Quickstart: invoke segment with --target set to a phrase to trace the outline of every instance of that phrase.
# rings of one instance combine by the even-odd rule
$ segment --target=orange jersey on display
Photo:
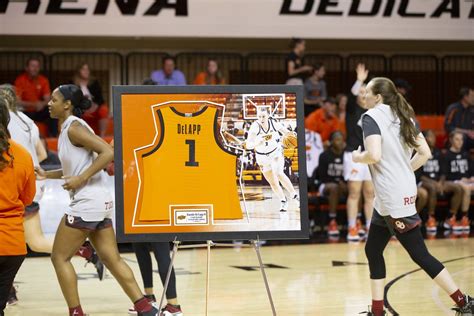
[[[138,205],[138,222],[147,222],[170,221],[170,206],[189,205],[212,205],[214,219],[242,219],[243,215],[240,205],[236,174],[236,155],[226,150],[219,142],[218,109],[206,106],[195,113],[182,113],[171,106],[161,106],[155,109],[158,130],[159,134],[152,146],[137,152],[137,157],[140,168],[141,179],[140,194],[141,201]]]

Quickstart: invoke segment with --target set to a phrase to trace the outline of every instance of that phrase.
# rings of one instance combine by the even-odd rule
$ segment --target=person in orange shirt
[[[324,145],[326,148],[329,144],[329,136],[335,131],[339,129],[340,123],[336,111],[337,107],[334,98],[328,97],[330,98],[325,99],[321,108],[311,113],[305,120],[305,128],[311,130],[320,134]]]
[[[348,97],[344,94],[341,93],[336,96],[337,111],[337,115],[339,120],[339,125],[338,129],[343,133],[345,139],[346,137],[346,110],[348,99]]]
[[[198,85],[218,85],[225,84],[225,80],[223,77],[218,65],[217,61],[214,59],[209,59],[208,62],[207,66],[207,70],[199,73],[194,80],[193,84]]]
[[[35,177],[33,162],[28,151],[21,146],[10,139],[7,127],[10,119],[9,111],[4,99],[0,97],[0,213],[0,315],[4,315],[4,311],[13,281],[25,257],[27,252],[23,226],[23,216],[25,205],[31,205],[36,192]]]
[[[19,100],[19,104],[23,109],[26,115],[36,122],[40,122],[45,123],[48,127],[48,133],[52,136],[56,136],[57,132],[57,122],[50,119],[47,107],[46,106],[50,98],[51,94],[49,82],[45,76],[40,74],[41,68],[39,59],[35,58],[31,58],[27,60],[25,67],[25,72],[19,75],[16,79],[14,84],[16,89]]]

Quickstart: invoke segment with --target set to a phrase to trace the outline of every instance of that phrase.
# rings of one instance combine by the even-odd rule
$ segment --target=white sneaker
[[[288,202],[286,199],[281,201],[280,212],[286,212],[288,209]]]

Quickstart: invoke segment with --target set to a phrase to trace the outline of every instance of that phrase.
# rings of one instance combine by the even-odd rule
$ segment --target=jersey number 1
[[[188,146],[189,144],[189,160],[185,162],[185,166],[193,167],[197,167],[199,166],[199,162],[195,161],[195,140],[185,140],[185,142]]]

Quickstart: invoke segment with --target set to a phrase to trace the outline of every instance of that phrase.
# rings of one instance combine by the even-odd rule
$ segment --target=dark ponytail
[[[85,97],[81,90],[78,86],[71,84],[65,84],[67,85],[62,85],[58,87],[59,91],[63,96],[65,101],[70,100],[73,107],[73,115],[78,116],[76,117],[81,117],[85,111],[91,107],[92,103],[87,97]]]
[[[413,148],[417,148],[416,139],[418,132],[414,122],[415,116],[414,110],[411,106],[401,94],[397,92],[396,88],[393,82],[387,78],[380,77],[371,79],[371,88],[373,95],[380,94],[382,97],[385,104],[389,105],[392,111],[400,121],[400,135],[408,146]]]
[[[9,111],[7,106],[7,102],[4,98],[0,98],[0,172],[9,165],[11,165],[13,161],[13,155],[9,152],[10,146],[9,141],[10,135],[7,128],[9,123],[10,119]],[[9,160],[4,157],[5,152],[11,159]]]

